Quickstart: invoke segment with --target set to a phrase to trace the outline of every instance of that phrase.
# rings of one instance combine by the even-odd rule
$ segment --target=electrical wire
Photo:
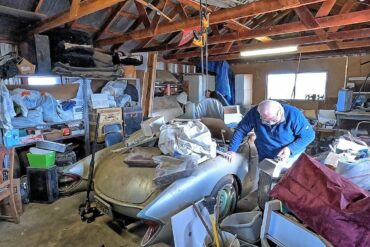
[[[299,53],[299,59],[297,65],[297,67],[295,75],[295,79],[293,88],[291,96],[291,100],[293,100],[295,97],[296,86],[298,74],[300,69],[301,57],[302,53]]]

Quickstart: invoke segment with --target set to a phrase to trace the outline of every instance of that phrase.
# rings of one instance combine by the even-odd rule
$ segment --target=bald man
[[[303,153],[308,145],[314,140],[315,134],[313,129],[305,117],[300,110],[287,104],[280,104],[279,102],[271,100],[262,101],[258,106],[251,109],[244,117],[235,130],[229,148],[229,161],[234,156],[244,138],[250,131],[254,130],[256,137],[255,143],[258,153],[259,161],[268,158],[282,161],[289,165],[293,164],[296,159]]]

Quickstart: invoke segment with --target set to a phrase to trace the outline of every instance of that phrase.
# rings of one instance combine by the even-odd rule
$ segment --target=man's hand
[[[278,154],[277,157],[278,157],[280,161],[285,161],[283,162],[287,161],[290,156],[291,152],[289,148],[288,147],[284,147]]]
[[[236,152],[228,151],[227,153],[227,157],[226,157],[229,163],[231,163],[233,158],[234,158],[236,154],[234,153]]]

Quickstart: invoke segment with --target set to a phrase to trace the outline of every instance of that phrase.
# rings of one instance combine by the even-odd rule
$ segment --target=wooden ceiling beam
[[[303,45],[319,43],[323,42],[336,41],[348,40],[355,39],[361,39],[365,38],[370,37],[370,28],[366,28],[362,29],[338,32],[328,34],[325,40],[320,39],[318,36],[314,35],[305,36],[301,37],[276,40],[274,40],[266,44],[255,44],[236,46],[231,48],[226,52],[221,48],[209,50],[209,54],[212,55],[223,54],[229,52],[233,53],[248,50],[271,48],[294,45]],[[193,51],[191,52],[185,52],[179,53],[175,55],[167,55],[163,57],[166,59],[187,59],[200,56],[200,51]]]
[[[137,2],[141,4],[146,7],[150,8],[151,9],[168,20],[168,21],[172,21],[173,20],[169,17],[158,8],[150,3],[146,2],[143,0],[134,0]]]
[[[36,7],[34,12],[37,13],[39,13],[41,9],[42,5],[44,1],[45,0],[39,0],[37,3]]]
[[[72,0],[69,13],[70,13],[70,17],[72,18],[76,18],[78,15],[78,13],[80,5],[80,0]]]
[[[139,16],[135,14],[125,11],[122,11],[118,14],[122,17],[124,17],[128,19],[132,19],[134,20],[138,18]]]
[[[338,44],[339,50],[348,49],[353,49],[357,48],[370,47],[370,39],[365,39],[367,40],[353,41],[339,42]],[[308,53],[321,52],[328,51],[332,50],[326,45],[328,44],[320,44],[318,45],[313,45],[302,47],[300,47],[296,53]],[[240,56],[240,52],[235,54],[221,55],[213,56],[209,56],[209,61],[218,61],[231,60],[242,59],[244,58]]]
[[[145,28],[149,28],[151,24],[150,25],[150,20],[148,16],[147,12],[145,8],[142,4],[135,0],[134,2],[136,7],[139,14],[139,18],[141,22],[141,24],[142,22]]]
[[[91,14],[119,3],[125,0],[103,0],[105,1],[84,2],[80,4],[77,16],[71,16],[69,10],[62,12],[62,13],[47,19],[33,29],[30,33],[34,34],[39,33],[41,33],[54,28],[75,20],[87,15]]]
[[[334,7],[337,0],[328,0],[324,2],[323,2],[321,6],[315,16],[316,18],[321,17],[327,16],[331,13],[330,12],[333,8]]]
[[[353,7],[357,5],[357,2],[354,0],[346,0],[339,13],[340,14],[342,14],[349,13]],[[339,30],[340,26],[337,26],[329,28],[328,32],[337,32]]]
[[[210,15],[210,24],[220,23],[237,18],[243,17],[254,16],[260,14],[268,13],[276,11],[294,8],[315,3],[323,2],[324,0],[262,0],[242,5],[232,8],[224,9],[213,12]],[[104,46],[118,43],[122,43],[129,40],[134,40],[146,38],[151,37],[158,35],[180,31],[186,28],[193,27],[199,25],[199,17],[193,17],[183,21],[178,21],[170,23],[159,25],[155,33],[150,30],[139,30],[127,33],[123,33],[121,37],[116,37],[104,39],[99,41],[98,44],[100,46]]]
[[[157,28],[161,18],[161,15],[156,14],[153,18],[151,24],[150,28],[153,30],[155,30]],[[164,10],[169,1],[170,0],[163,0],[158,4],[157,8],[162,11]],[[149,45],[154,39],[155,38],[151,37],[144,40],[140,45],[141,47],[145,47]],[[168,19],[172,20],[171,18]],[[168,20],[167,17],[166,20]]]
[[[100,28],[98,32],[96,32],[93,36],[93,40],[95,41],[99,39],[102,35],[104,33],[109,30],[109,29],[111,26],[117,19],[120,15],[119,15],[122,10],[126,7],[129,1],[129,0],[126,1],[118,4],[112,12],[112,14],[108,17]]]
[[[306,27],[305,25],[299,22],[293,22],[295,23],[290,23],[261,28],[257,29],[253,29],[247,32],[239,33],[236,32],[222,35],[209,37],[208,44],[213,44],[226,43],[234,41],[245,40],[265,36],[272,36],[314,30]],[[369,22],[370,20],[370,9],[366,10],[326,17],[316,18],[316,20],[321,28],[326,28],[338,26],[344,26],[354,24]],[[136,52],[162,51],[166,50],[181,49],[185,49],[193,46],[189,44],[179,47],[175,46],[172,44],[165,44],[161,46],[152,47],[136,50]]]

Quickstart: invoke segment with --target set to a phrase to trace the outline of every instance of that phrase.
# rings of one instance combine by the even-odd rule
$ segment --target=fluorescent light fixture
[[[288,46],[273,48],[262,49],[254,50],[243,51],[239,54],[244,57],[257,56],[264,55],[279,54],[284,53],[293,52],[298,50],[298,45],[293,45],[295,46]]]

